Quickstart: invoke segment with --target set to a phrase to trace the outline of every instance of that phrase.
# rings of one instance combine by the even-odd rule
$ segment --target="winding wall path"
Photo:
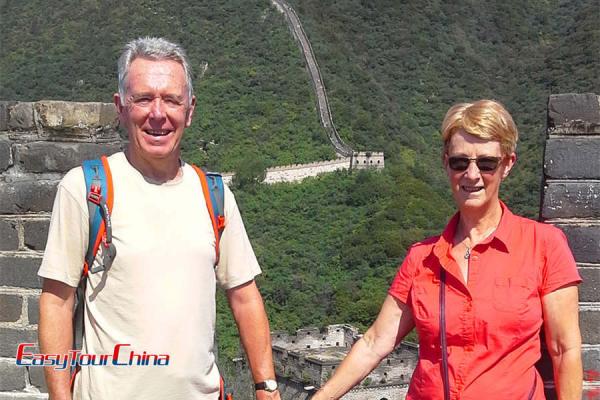
[[[321,73],[308,38],[296,13],[292,7],[283,0],[271,0],[278,10],[284,14],[289,26],[303,53],[310,75],[316,95],[320,118],[322,126],[326,129],[330,140],[337,154],[344,157],[351,157],[354,153],[353,149],[341,139],[334,125],[326,92]]]

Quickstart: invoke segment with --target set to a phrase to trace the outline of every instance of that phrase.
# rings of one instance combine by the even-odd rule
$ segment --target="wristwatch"
[[[278,385],[276,381],[271,379],[268,379],[262,382],[256,383],[255,384],[255,390],[264,390],[268,392],[274,392],[278,389]]]

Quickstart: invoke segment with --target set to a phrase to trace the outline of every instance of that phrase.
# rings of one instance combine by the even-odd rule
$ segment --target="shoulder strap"
[[[82,277],[76,290],[75,297],[75,307],[73,319],[73,349],[81,349],[84,333],[84,313],[85,303],[84,299],[89,272],[94,273],[109,267],[117,253],[112,240],[112,233],[110,215],[113,205],[113,189],[112,178],[107,158],[103,155],[100,159],[88,160],[84,161],[82,165],[86,189],[86,196],[89,214],[89,234],[87,250],[85,257]],[[100,267],[93,268],[93,263],[101,243],[105,246],[104,257]],[[73,389],[75,376],[79,369],[78,367],[71,367],[71,392]]]
[[[210,216],[216,242],[215,243],[215,250],[216,254],[215,267],[219,261],[219,245],[221,236],[225,226],[224,201],[224,187],[222,177],[220,174],[204,171],[200,168],[194,165],[192,165],[200,180],[206,205]]]
[[[87,160],[82,164],[86,187],[86,195],[89,213],[89,240],[84,265],[84,275],[89,272],[94,273],[108,268],[114,259],[117,251],[112,243],[112,229],[110,215],[112,211],[114,196],[112,178],[109,165],[106,157],[102,155],[101,159]],[[93,262],[96,257],[101,243],[105,245],[106,249],[103,261],[99,266],[93,268]]]

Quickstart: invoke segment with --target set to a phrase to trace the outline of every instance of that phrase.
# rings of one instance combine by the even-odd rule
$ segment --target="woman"
[[[502,105],[494,101],[481,100],[474,103],[456,104],[447,113],[441,126],[444,145],[443,162],[458,210],[441,235],[414,244],[401,265],[375,322],[354,346],[335,374],[314,396],[314,400],[337,399],[358,383],[416,326],[419,337],[419,361],[411,380],[407,399],[544,399],[543,383],[534,365],[540,357],[540,330],[543,322],[547,344],[552,360],[558,399],[581,399],[582,382],[581,341],[578,323],[578,285],[581,281],[565,237],[559,229],[514,215],[498,198],[500,183],[507,177],[516,160],[515,150],[518,134],[512,118]]]

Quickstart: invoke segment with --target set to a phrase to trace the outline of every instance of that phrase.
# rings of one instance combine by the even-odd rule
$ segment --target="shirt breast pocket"
[[[494,282],[493,293],[493,306],[498,311],[519,313],[525,311],[527,307],[527,301],[533,290],[533,282],[524,277],[497,277]]]

